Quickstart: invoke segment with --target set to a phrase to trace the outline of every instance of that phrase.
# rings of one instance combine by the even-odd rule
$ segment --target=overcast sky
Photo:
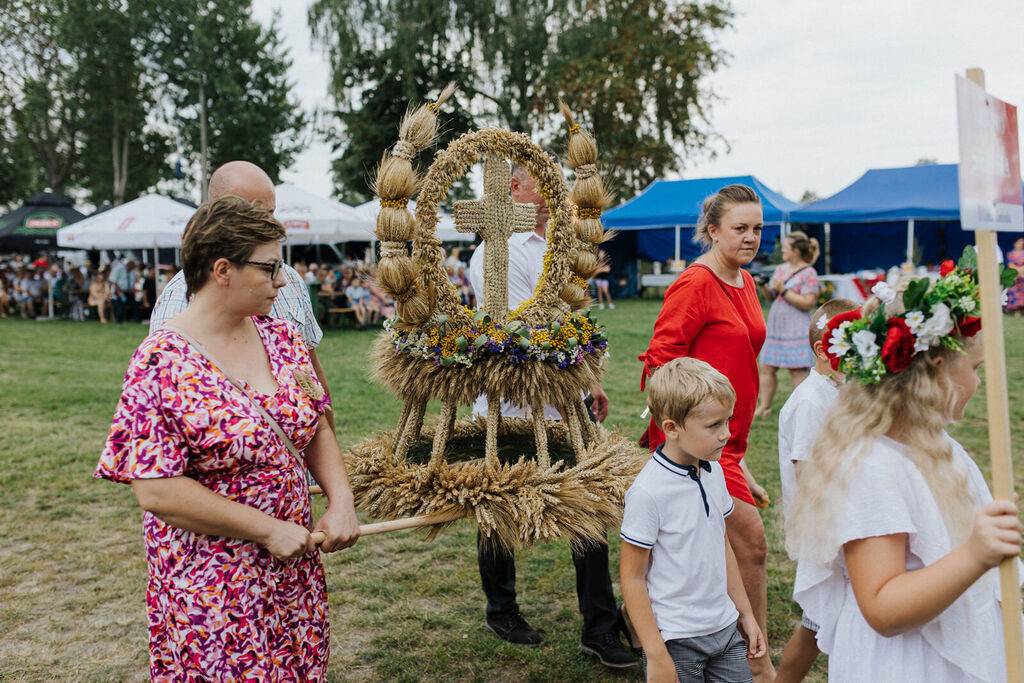
[[[825,197],[847,186],[868,169],[910,165],[925,157],[949,164],[958,161],[954,75],[976,65],[985,69],[987,91],[1005,101],[1024,108],[1024,4],[1019,0],[860,0],[856,2],[735,0],[736,19],[733,28],[721,34],[721,46],[732,55],[727,65],[704,82],[722,99],[712,110],[712,125],[731,145],[730,151],[719,145],[717,159],[686,159],[681,178],[753,174],[775,190],[797,201],[807,189]],[[257,17],[267,24],[275,8],[283,8],[280,27],[294,62],[291,74],[299,97],[308,110],[325,103],[329,71],[322,53],[312,50],[303,1],[253,0]],[[330,194],[330,150],[319,142],[302,154],[283,178],[324,196]]]

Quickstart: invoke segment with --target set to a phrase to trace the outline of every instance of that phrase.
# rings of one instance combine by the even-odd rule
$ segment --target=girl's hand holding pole
[[[1017,505],[1007,501],[994,501],[982,507],[977,513],[972,532],[966,543],[971,556],[977,560],[986,569],[998,566],[1003,559],[1020,555],[1021,533],[1021,523],[1017,516]]]

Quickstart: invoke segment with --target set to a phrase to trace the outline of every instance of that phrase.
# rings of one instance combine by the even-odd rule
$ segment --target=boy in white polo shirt
[[[736,395],[728,380],[704,361],[680,357],[659,368],[647,383],[648,406],[667,439],[653,455],[626,493],[620,563],[621,585],[625,608],[642,645],[647,681],[751,681],[748,659],[763,656],[767,648],[750,606],[726,532],[725,518],[734,508],[718,461],[730,435],[729,426]]]

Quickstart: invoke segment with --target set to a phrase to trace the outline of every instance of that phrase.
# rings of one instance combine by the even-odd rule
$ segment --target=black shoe
[[[542,642],[541,637],[526,621],[517,610],[516,612],[491,615],[487,615],[485,625],[500,638],[514,644],[528,646],[537,646]]]
[[[608,632],[581,641],[580,649],[583,653],[596,656],[603,665],[611,668],[622,669],[637,666],[639,663],[635,656],[621,643],[616,633]]]
[[[624,637],[628,646],[637,657],[640,657],[642,653],[642,647],[638,636],[628,615],[624,604],[621,604],[618,611],[617,630]]]

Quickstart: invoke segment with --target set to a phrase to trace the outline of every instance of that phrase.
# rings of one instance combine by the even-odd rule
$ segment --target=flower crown
[[[876,284],[872,291],[882,304],[868,317],[864,317],[860,309],[836,315],[826,324],[825,347],[832,368],[865,384],[878,382],[887,375],[898,373],[908,367],[917,354],[940,345],[963,351],[962,339],[974,336],[981,328],[981,319],[975,316],[980,310],[977,274],[977,255],[974,247],[968,245],[958,263],[948,260],[941,264],[939,278],[932,287],[928,277],[910,280],[902,295],[903,313],[887,314],[886,309],[897,300],[897,292],[883,282]],[[1000,282],[1004,288],[1010,286],[1016,273],[1011,269],[1003,269]]]

